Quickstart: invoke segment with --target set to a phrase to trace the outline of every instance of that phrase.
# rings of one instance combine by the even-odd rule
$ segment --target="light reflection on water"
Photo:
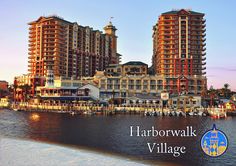
[[[34,122],[36,122],[40,120],[40,115],[37,113],[32,113],[30,116],[30,120]]]
[[[216,165],[214,164],[224,165],[225,163],[233,165],[236,160],[235,158],[236,154],[236,128],[234,127],[236,124],[236,118],[229,117],[225,120],[213,120],[208,117],[145,117],[138,115],[127,115],[105,116],[72,116],[68,114],[44,113],[22,112],[17,112],[6,110],[0,110],[0,135],[19,138],[23,138],[62,144],[96,149],[127,156],[151,162],[162,161],[182,165]],[[227,151],[223,156],[216,158],[211,158],[207,156],[201,151],[200,144],[201,135],[212,127],[213,123],[215,123],[219,129],[225,132],[229,139],[229,147]],[[192,138],[166,137],[145,137],[147,138],[133,137],[129,136],[129,130],[131,125],[134,126],[139,125],[146,129],[152,128],[150,127],[154,125],[156,129],[185,129],[187,125],[192,126],[197,129],[197,137]],[[147,147],[147,142],[158,142],[156,143],[166,142],[171,145],[186,146],[187,150],[187,153],[175,159],[172,155],[160,154],[150,154]]]

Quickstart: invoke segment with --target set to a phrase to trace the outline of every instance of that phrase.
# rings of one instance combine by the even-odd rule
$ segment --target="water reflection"
[[[50,142],[78,146],[82,146],[129,156],[153,162],[159,161],[163,161],[181,165],[216,165],[214,164],[224,165],[225,163],[233,165],[235,161],[236,151],[236,128],[234,127],[236,124],[236,118],[229,117],[225,120],[213,120],[207,117],[145,117],[138,115],[96,116],[89,116],[85,117],[77,115],[72,116],[68,114],[42,113],[18,112],[4,110],[0,110],[0,135],[3,135],[20,138],[30,138],[30,139]],[[221,157],[212,159],[204,154],[201,149],[200,144],[201,137],[205,131],[210,130],[214,122],[219,129],[223,130],[229,139],[229,147],[226,153]],[[130,125],[135,126],[139,125],[143,128],[148,129],[153,126],[157,129],[185,129],[187,125],[190,125],[197,129],[197,137],[184,138],[176,137],[130,137]],[[150,154],[147,146],[147,142],[153,142],[160,143],[165,142],[169,145],[177,146],[185,145],[188,152],[175,159],[172,155],[162,154]]]
[[[30,120],[33,120],[31,121],[36,122],[40,120],[40,117],[38,113],[32,113],[30,116]]]

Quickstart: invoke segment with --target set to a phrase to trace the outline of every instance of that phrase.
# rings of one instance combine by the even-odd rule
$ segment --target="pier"
[[[201,107],[197,108],[177,108],[163,107],[151,105],[116,105],[110,104],[106,105],[90,103],[85,103],[81,104],[75,103],[59,103],[61,104],[55,103],[37,103],[39,104],[25,102],[23,103],[14,103],[8,104],[8,107],[4,107],[16,111],[42,112],[66,113],[69,113],[73,115],[77,114],[84,115],[105,115],[128,114],[133,114],[145,116],[210,116],[214,118],[224,118],[228,116],[236,116],[235,111],[227,111],[226,109],[217,107],[211,107],[205,108]]]

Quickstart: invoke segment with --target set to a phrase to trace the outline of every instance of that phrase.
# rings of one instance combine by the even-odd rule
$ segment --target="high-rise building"
[[[188,92],[192,90],[204,90],[206,87],[206,79],[205,74],[206,66],[206,62],[205,33],[205,23],[204,14],[185,9],[175,10],[163,13],[159,17],[157,24],[153,28],[153,58],[152,56],[153,67],[156,74],[163,76],[169,79],[166,84],[166,90],[176,91],[180,93],[184,91]],[[199,78],[198,83],[192,82],[193,87],[189,89],[192,79],[193,78]]]
[[[105,34],[97,30],[93,30],[91,27],[78,25],[76,22],[70,22],[63,19],[57,16],[51,16],[47,17],[41,17],[35,21],[29,23],[29,63],[28,68],[29,74],[40,76],[46,76],[48,70],[52,70],[55,76],[73,77],[90,76],[94,75],[96,70],[103,70],[110,64],[118,64],[120,59],[120,54],[117,53],[117,37],[115,33],[116,29],[111,22],[104,28]]]

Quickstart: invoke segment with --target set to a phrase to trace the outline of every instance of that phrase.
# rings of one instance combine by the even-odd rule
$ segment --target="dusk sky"
[[[150,0],[146,1],[142,0],[102,0],[98,1],[92,0],[88,1],[76,0],[43,0],[37,1],[27,0],[0,0],[0,18],[1,22],[0,31],[0,80],[6,80],[12,83],[14,76],[22,75],[27,73],[28,57],[28,27],[27,23],[37,19],[39,16],[57,15],[71,22],[78,22],[78,24],[85,26],[87,25],[95,29],[102,30],[104,26],[108,23],[110,17],[115,17],[112,21],[118,30],[117,32],[118,38],[118,51],[122,55],[122,63],[132,60],[139,60],[151,65],[152,49],[152,27],[157,21],[158,17],[161,13],[175,9],[186,8],[195,11],[205,13],[206,23],[207,74],[208,80],[208,86],[212,85],[216,88],[221,88],[224,83],[229,83],[231,89],[236,90],[236,53],[235,55],[236,39],[236,0]]]

